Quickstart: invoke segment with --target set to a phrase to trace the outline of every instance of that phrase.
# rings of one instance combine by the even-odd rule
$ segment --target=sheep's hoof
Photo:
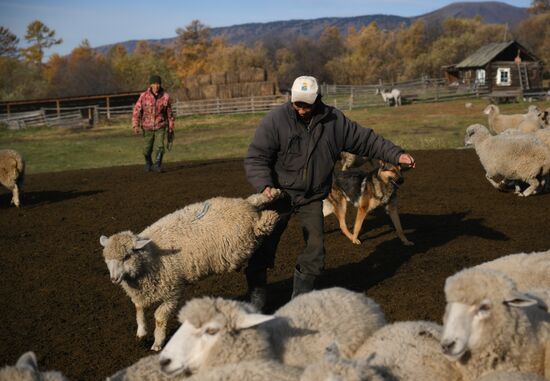
[[[156,351],[157,352],[161,350],[162,348],[162,346],[160,345],[155,343],[151,348],[152,351]]]
[[[277,188],[273,188],[272,190],[271,188],[271,195],[273,199],[274,200],[275,200],[281,197],[282,192],[281,190]]]
[[[403,244],[406,246],[414,246],[414,242],[410,241],[406,240],[408,241],[403,241]]]

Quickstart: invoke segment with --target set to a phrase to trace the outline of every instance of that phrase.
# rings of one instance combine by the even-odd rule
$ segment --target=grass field
[[[142,136],[133,136],[129,120],[97,126],[93,128],[76,130],[44,128],[17,130],[0,129],[0,148],[10,148],[20,151],[26,160],[28,173],[50,172],[77,169],[139,164],[143,161],[141,153]],[[406,105],[400,108],[380,107],[345,111],[346,115],[363,126],[372,128],[378,133],[409,150],[457,148],[462,146],[465,127],[473,123],[486,124],[487,118],[481,113],[487,104],[484,99]],[[165,156],[165,162],[243,157],[257,125],[264,113],[231,115],[182,117],[176,119],[176,138],[172,151]],[[502,113],[525,112],[529,104],[525,103],[499,105]],[[541,108],[549,108],[550,102],[536,103]],[[473,104],[471,108],[465,108],[466,101]]]

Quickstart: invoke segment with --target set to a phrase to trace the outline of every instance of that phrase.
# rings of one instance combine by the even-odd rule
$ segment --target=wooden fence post
[[[354,96],[354,90],[352,85],[350,93],[349,106],[349,107],[350,112],[353,108]]]
[[[255,112],[255,107],[254,98],[252,95],[251,100],[251,108],[252,112]]]
[[[60,101],[58,100],[54,101],[56,102],[57,116],[60,117]]]
[[[110,98],[108,95],[106,98],[106,105],[107,119],[109,120],[111,119],[110,114]]]

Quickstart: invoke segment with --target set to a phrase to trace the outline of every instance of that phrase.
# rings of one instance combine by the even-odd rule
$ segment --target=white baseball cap
[[[296,78],[293,84],[291,92],[291,102],[303,102],[309,104],[314,104],[318,94],[318,84],[316,78],[309,76],[301,76]]]

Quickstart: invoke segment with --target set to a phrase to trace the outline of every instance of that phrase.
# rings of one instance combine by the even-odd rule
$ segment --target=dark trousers
[[[288,196],[273,203],[271,208],[277,211],[280,215],[280,220],[271,235],[265,237],[250,259],[246,271],[246,275],[249,288],[262,287],[266,285],[267,281],[267,268],[272,268],[274,264],[276,251],[281,237],[288,224],[291,217],[294,213],[299,218],[302,229],[304,240],[306,245],[304,250],[297,258],[297,263],[296,268],[302,273],[308,275],[316,276],[320,275],[324,268],[324,260],[325,256],[324,243],[324,220],[322,210],[322,201],[315,201],[305,205],[296,207],[292,206]]]

